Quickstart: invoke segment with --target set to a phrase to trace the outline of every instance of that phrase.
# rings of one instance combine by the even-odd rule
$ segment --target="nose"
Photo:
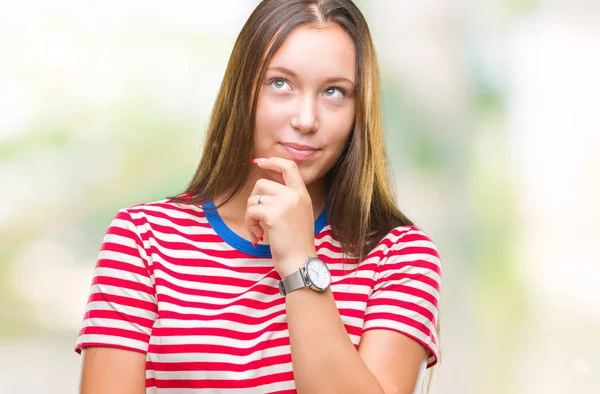
[[[318,128],[318,113],[316,100],[310,97],[304,96],[299,98],[299,101],[297,105],[297,109],[293,115],[290,121],[291,126],[297,131],[303,133],[314,133]]]

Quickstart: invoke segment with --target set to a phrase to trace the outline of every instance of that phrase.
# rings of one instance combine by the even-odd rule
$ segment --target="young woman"
[[[119,211],[106,234],[97,263],[86,312],[76,348],[83,356],[81,390],[82,394],[203,393],[412,393],[424,368],[435,364],[438,356],[436,327],[440,279],[440,260],[434,243],[397,209],[390,191],[380,122],[379,77],[372,40],[363,16],[351,0],[264,0],[251,15],[237,38],[214,109],[201,162],[185,194],[160,201],[133,206]]]

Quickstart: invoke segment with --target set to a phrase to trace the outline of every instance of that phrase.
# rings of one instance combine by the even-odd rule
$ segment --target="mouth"
[[[298,161],[302,161],[311,159],[319,150],[319,149],[304,145],[300,144],[290,143],[279,143],[287,152],[293,160]]]

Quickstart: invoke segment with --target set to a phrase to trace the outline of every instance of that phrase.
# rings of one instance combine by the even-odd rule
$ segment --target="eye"
[[[325,90],[323,94],[328,97],[338,98],[342,98],[345,97],[346,93],[344,89],[339,87],[333,87],[329,88]]]
[[[277,90],[283,90],[287,91],[291,90],[291,87],[287,81],[283,79],[279,78],[275,78],[271,80],[271,85]]]

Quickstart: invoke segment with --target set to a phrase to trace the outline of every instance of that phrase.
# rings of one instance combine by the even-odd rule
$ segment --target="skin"
[[[270,244],[275,268],[282,278],[303,266],[309,255],[316,255],[314,240],[314,218],[323,210],[326,193],[323,177],[339,159],[349,138],[354,120],[356,105],[354,94],[356,61],[353,41],[342,28],[333,24],[323,27],[300,26],[292,32],[289,38],[272,59],[261,87],[257,109],[255,139],[258,159],[247,186],[231,201],[219,209],[219,214],[232,230],[255,243],[262,239]],[[426,358],[426,350],[415,341],[399,333],[385,330],[371,330],[364,333],[357,353],[347,334],[330,290],[320,293],[304,288],[285,296],[295,381],[299,393],[412,393]],[[141,394],[145,392],[145,354],[123,350],[106,348],[89,348],[84,351],[81,394],[112,393]],[[293,142],[320,148],[311,159],[301,161],[293,159],[282,143]],[[264,195],[262,204],[258,205],[258,197]]]

